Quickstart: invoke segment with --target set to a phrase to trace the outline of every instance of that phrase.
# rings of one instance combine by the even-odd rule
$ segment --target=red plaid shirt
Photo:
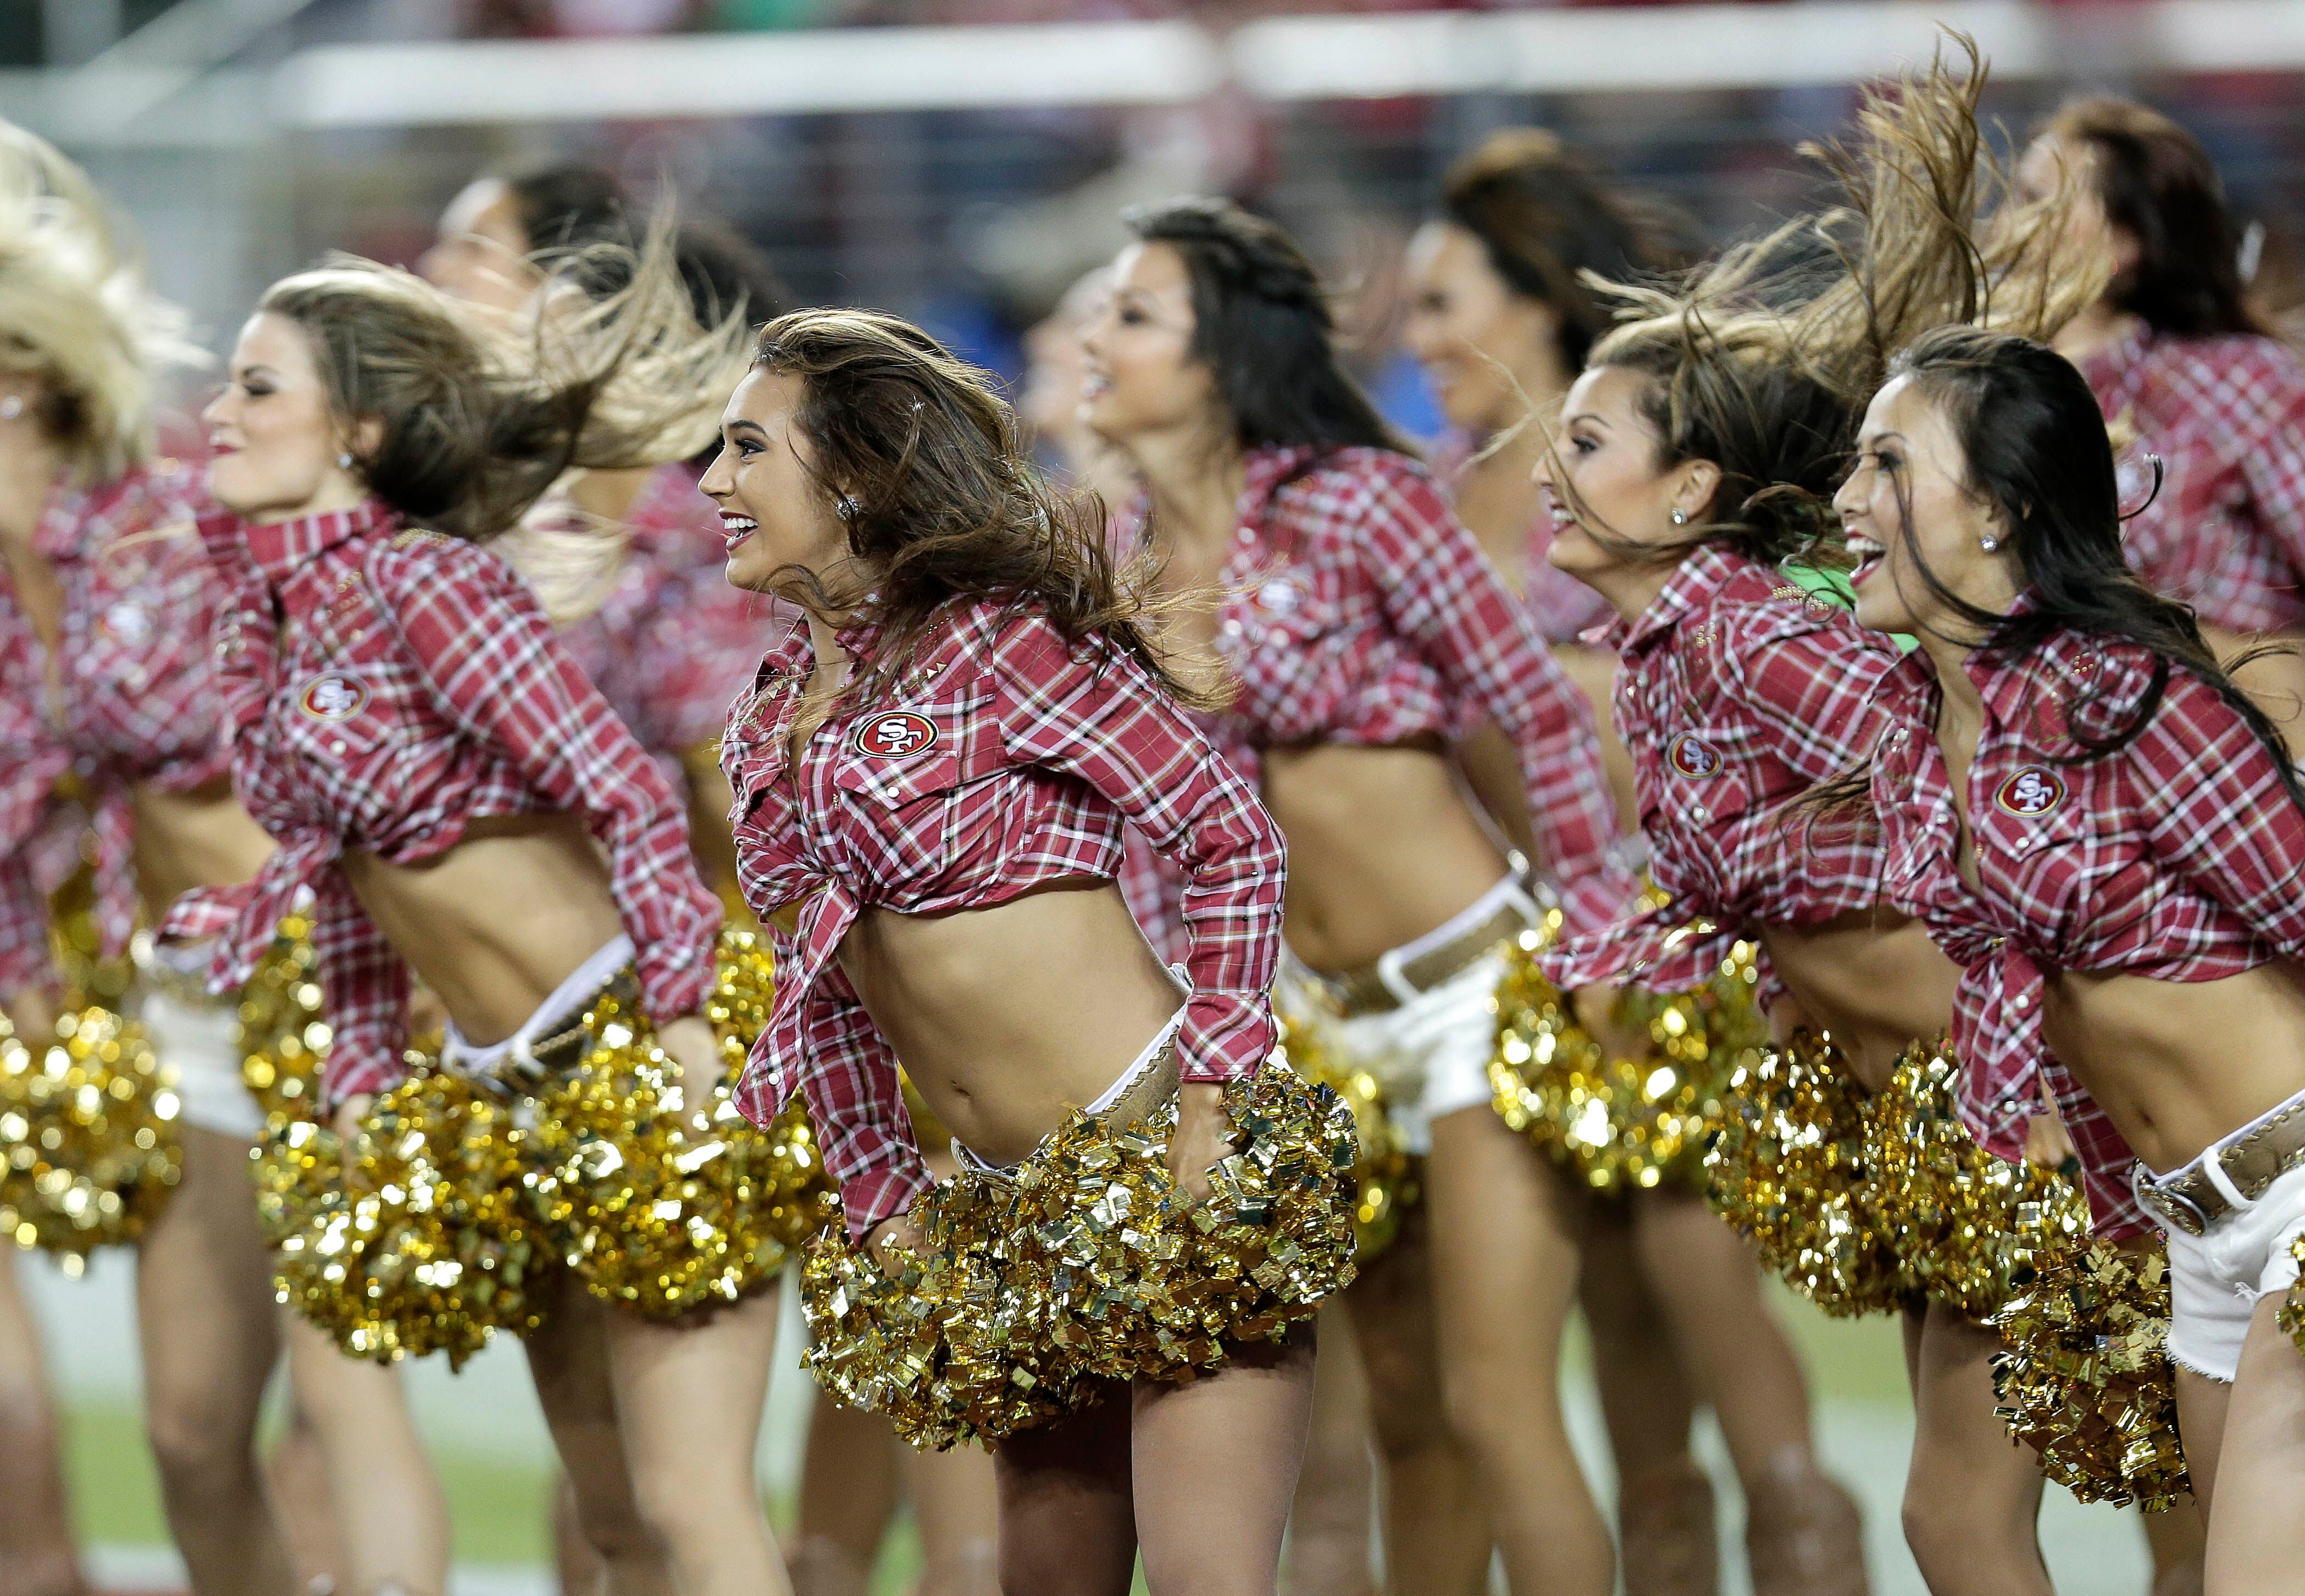
[[[388,1086],[403,1073],[407,968],[362,911],[335,862],[347,849],[413,864],[453,848],[473,818],[543,812],[582,812],[608,855],[617,904],[634,943],[644,1003],[659,1022],[695,1012],[710,982],[719,907],[692,864],[681,806],[625,728],[574,665],[517,573],[485,548],[401,525],[396,514],[373,501],[351,511],[255,527],[220,514],[201,522],[210,555],[230,586],[216,633],[218,683],[234,735],[233,770],[241,799],[279,845],[255,883],[188,894],[168,915],[163,934],[191,938],[223,934],[210,981],[221,989],[245,981],[302,886],[316,893],[313,939],[335,1039],[324,1088],[330,1101]]]
[[[1591,712],[1467,531],[1448,509],[1422,465],[1391,451],[1356,447],[1320,454],[1308,448],[1266,448],[1250,452],[1234,548],[1221,574],[1217,646],[1237,689],[1233,701],[1214,719],[1212,740],[1255,779],[1262,748],[1321,743],[1379,745],[1450,736],[1476,712],[1495,723],[1518,746],[1540,860],[1574,925],[1604,925],[1637,891],[1630,868],[1614,847],[1615,810]],[[1145,534],[1142,503],[1124,534],[1132,543]]]
[[[1045,620],[978,604],[956,608],[890,695],[868,705],[842,702],[811,738],[796,769],[788,767],[788,734],[815,660],[806,625],[798,623],[761,664],[754,686],[733,706],[720,758],[736,798],[733,816],[744,896],[766,924],[780,907],[800,902],[796,936],[776,932],[779,977],[774,1017],[756,1046],[737,1095],[747,1115],[766,1125],[795,1088],[804,1091],[854,1235],[901,1210],[930,1179],[913,1144],[891,1052],[834,958],[844,935],[866,907],[927,914],[991,906],[1055,880],[1113,878],[1120,866],[1125,826],[1135,825],[1190,878],[1181,900],[1192,990],[1177,1046],[1185,1079],[1214,1082],[1254,1073],[1275,1041],[1268,995],[1279,953],[1284,847],[1252,789],[1136,664],[1099,643],[1068,646]],[[868,658],[872,637],[861,630],[840,637],[851,657]]]
[[[2216,980],[2305,952],[2305,819],[2284,792],[2275,760],[2209,686],[2179,668],[2138,740],[2114,755],[2083,757],[2068,723],[2099,736],[2125,721],[2150,678],[2151,658],[2136,647],[2061,632],[2027,659],[1970,655],[1966,666],[1983,696],[1986,713],[1969,777],[1969,822],[1980,890],[1972,892],[1956,869],[1958,837],[1950,777],[1935,734],[1943,693],[1927,656],[1916,652],[1891,671],[1881,697],[1891,723],[1874,768],[1873,794],[1887,831],[1891,897],[1920,918],[1966,972],[1957,999],[1954,1042],[1964,1062],[1962,1116],[1994,1152],[2020,1157],[2023,1117],[2009,1112],[2012,1099],[2037,1099],[2043,1082],[2071,1132],[2099,1229],[2124,1235],[2147,1227],[2129,1192],[2132,1154],[2120,1134],[2046,1048],[2040,1023],[2045,970],[2111,971],[2174,982]]]
[[[50,982],[55,975],[49,956],[47,891],[55,885],[35,863],[36,843],[58,822],[77,829],[78,819],[57,814],[54,789],[67,771],[75,773],[94,806],[98,921],[109,952],[123,949],[140,911],[132,862],[132,795],[141,785],[178,792],[197,788],[229,769],[208,641],[222,588],[194,531],[200,497],[196,467],[165,460],[92,488],[58,488],[34,533],[33,549],[48,564],[63,592],[57,696],[51,700],[47,652],[0,565],[0,743],[9,756],[0,763],[0,991]]]
[[[1759,924],[1811,925],[1882,898],[1880,834],[1863,821],[1787,815],[1787,805],[1818,783],[1864,766],[1884,724],[1869,700],[1897,651],[1884,638],[1859,630],[1846,611],[1769,567],[1714,543],[1690,554],[1637,623],[1615,622],[1603,635],[1623,658],[1614,698],[1617,727],[1635,762],[1636,791],[1655,885],[1671,895],[1670,903],[1610,929],[1567,938],[1542,960],[1546,974],[1565,990],[1599,982],[1682,990],[1706,981],[1735,941]]]
[[[2128,421],[2138,435],[2118,461],[2123,507],[2145,505],[2153,487],[2148,454],[2161,456],[2166,476],[2158,497],[2123,527],[2129,562],[2152,587],[2192,606],[2204,622],[2238,633],[2305,627],[2305,361],[2275,339],[2243,335],[2186,338],[2139,329],[2083,364],[2107,419]]]
[[[698,491],[696,475],[684,464],[669,464],[654,471],[625,516],[632,544],[608,596],[596,611],[560,630],[569,651],[678,791],[686,785],[682,756],[718,741],[731,701],[749,684],[769,636],[779,627],[773,601],[729,585],[725,575],[725,542],[717,508]]]

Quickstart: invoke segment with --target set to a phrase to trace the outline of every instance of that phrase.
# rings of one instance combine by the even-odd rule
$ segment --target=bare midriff
[[[1828,1031],[1856,1076],[1870,1091],[1887,1082],[1900,1056],[1915,1042],[1933,1040],[1950,1028],[1960,970],[1930,939],[1921,923],[1883,905],[1851,911],[1811,926],[1766,925],[1758,938],[1777,973],[1808,1017]]]
[[[437,997],[465,1040],[482,1046],[513,1035],[573,972],[624,930],[611,892],[608,863],[579,816],[562,814],[475,819],[456,845],[421,863],[401,864],[348,850],[340,862],[353,891],[378,930]]]
[[[1112,881],[1076,878],[991,906],[931,916],[868,908],[844,938],[838,956],[842,969],[924,1100],[962,1143],[990,1161],[1007,1164],[1025,1157],[1075,1109],[1096,1101],[1181,1008],[1187,995],[1144,938]]]
[[[1294,953],[1314,970],[1331,973],[1366,968],[1384,953],[1426,935],[1468,908],[1504,876],[1507,856],[1476,814],[1473,798],[1438,746],[1325,744],[1269,751],[1264,754],[1263,798],[1288,844],[1289,866],[1283,934]]]
[[[2048,1047],[2104,1110],[2147,1167],[2168,1173],[2190,1161],[2209,1145],[2305,1090],[2305,973],[2284,960],[2227,978],[2195,983],[2173,982],[2138,975],[2068,972],[2048,976],[2042,1015]]]
[[[273,847],[271,840],[237,802],[228,777],[221,777],[187,792],[171,792],[149,784],[134,788],[132,858],[138,888],[147,918],[157,925],[181,895],[198,888],[234,885],[250,879],[259,872]]]

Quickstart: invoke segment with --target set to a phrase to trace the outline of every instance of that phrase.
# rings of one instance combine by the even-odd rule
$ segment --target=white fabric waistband
[[[1186,1010],[1180,1006],[1145,1046],[1137,1057],[1094,1101],[1085,1106],[1084,1112],[1093,1117],[1110,1110],[1156,1065],[1178,1035],[1186,1016]],[[999,1165],[984,1159],[956,1138],[951,1146],[957,1159],[967,1167],[988,1173],[1007,1173],[1024,1160]]]
[[[1400,975],[1402,966],[1470,931],[1507,905],[1518,907],[1531,926],[1543,924],[1544,911],[1517,876],[1509,874],[1485,891],[1467,907],[1432,930],[1378,955],[1374,964],[1380,979],[1404,1005],[1421,994]],[[1303,963],[1283,941],[1281,965],[1291,977],[1317,988],[1328,985],[1327,978]]]
[[[533,1075],[540,1068],[530,1048],[534,1040],[574,1015],[606,982],[634,957],[634,947],[628,934],[621,933],[593,954],[559,984],[511,1037],[492,1044],[475,1046],[462,1036],[452,1019],[445,1025],[442,1066],[469,1075],[500,1076],[508,1065],[522,1066]]]

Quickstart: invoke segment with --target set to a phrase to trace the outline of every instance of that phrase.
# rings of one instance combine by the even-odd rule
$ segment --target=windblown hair
[[[413,521],[448,534],[481,541],[499,534],[570,468],[620,469],[668,463],[696,454],[714,435],[719,400],[741,376],[748,359],[748,331],[737,315],[708,327],[697,324],[674,256],[671,225],[659,222],[635,257],[614,245],[594,246],[585,261],[606,259],[626,276],[624,287],[596,299],[571,282],[548,282],[539,312],[519,331],[434,289],[411,274],[346,256],[280,281],[263,296],[259,310],[294,321],[307,335],[334,413],[350,435],[365,421],[379,425],[381,439],[360,454],[356,468],[370,490]]]
[[[1964,601],[1929,570],[1912,535],[1909,485],[1901,477],[1894,483],[1909,548],[1928,591],[1985,653],[2028,656],[2061,631],[2136,645],[2155,661],[2148,689],[2131,704],[2105,702],[2104,688],[2083,693],[2069,720],[2080,751],[2071,762],[2118,751],[2135,740],[2162,701],[2172,671],[2183,669],[2212,687],[2269,750],[2293,801],[2305,808],[2305,794],[2281,736],[2265,712],[2237,686],[2202,637],[2190,607],[2154,592],[2135,577],[2123,555],[2114,451],[2093,392],[2077,368],[2048,346],[2011,335],[1955,326],[1927,334],[1894,359],[1889,372],[1939,407],[1962,452],[1966,491],[1995,508],[2012,541],[2032,602],[2014,613],[1999,614]]]
[[[1210,368],[1239,447],[1304,446],[1323,452],[1357,446],[1410,453],[1409,446],[1387,424],[1337,354],[1333,313],[1317,271],[1297,242],[1279,225],[1223,200],[1189,197],[1130,211],[1122,218],[1141,242],[1168,245],[1181,255],[1188,274],[1195,321],[1193,353]]]
[[[2092,157],[2082,178],[2095,192],[2109,222],[2135,239],[2139,258],[2112,284],[2113,302],[2159,331],[2190,337],[2220,334],[2266,334],[2268,330],[2249,303],[2240,263],[2241,238],[2214,163],[2192,133],[2165,115],[2130,101],[2090,97],[2067,103],[2044,125],[2042,136],[2088,151]]]
[[[1552,307],[1559,316],[1558,352],[1565,371],[1581,370],[1593,344],[1615,324],[1612,310],[1586,275],[1619,283],[1639,283],[1684,270],[1703,253],[1694,225],[1671,207],[1615,184],[1598,164],[1543,129],[1512,128],[1496,132],[1451,166],[1442,181],[1442,214],[1480,241],[1491,267],[1513,292]]]
[[[37,378],[46,389],[38,418],[82,480],[106,480],[150,456],[154,445],[155,378],[166,367],[205,364],[208,356],[188,340],[184,313],[149,289],[140,259],[83,173],[47,141],[0,120],[0,369]]]
[[[850,692],[862,697],[900,678],[944,607],[957,601],[990,600],[1013,611],[1040,613],[1069,641],[1098,638],[1143,666],[1162,687],[1190,705],[1211,700],[1167,666],[1146,625],[1140,568],[1118,566],[1106,543],[1104,506],[1093,496],[1069,497],[1054,489],[1033,461],[1017,420],[987,374],[957,359],[920,328],[891,316],[857,310],[806,310],[786,314],[761,331],[753,368],[800,380],[803,397],[795,419],[823,504],[841,519],[860,578],[836,590],[810,571],[787,566],[771,579],[777,591],[820,615],[843,615],[878,632],[871,659],[860,662]]]
[[[2004,171],[1987,149],[1976,111],[1986,73],[1972,41],[1955,35],[1967,70],[1957,73],[1940,55],[1925,73],[1904,76],[1892,91],[1867,90],[1854,140],[1804,149],[1835,180],[1840,203],[1739,247],[1672,287],[1606,284],[1629,319],[1595,344],[1591,364],[1630,369],[1649,378],[1643,407],[1662,441],[1661,465],[1701,458],[1720,466],[1722,482],[1687,545],[1725,539],[1761,561],[1843,565],[1829,499],[1845,470],[1862,410],[1899,349],[1935,327],[1969,325],[2045,335],[2095,301],[2104,272],[2058,254],[2071,191],[2026,205],[2015,202]],[[1615,538],[1576,505],[1597,539]]]

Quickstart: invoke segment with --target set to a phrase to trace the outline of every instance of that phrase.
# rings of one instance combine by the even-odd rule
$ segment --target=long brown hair
[[[1055,489],[1034,463],[1016,417],[986,374],[956,357],[919,327],[892,316],[856,310],[805,310],[781,316],[761,331],[753,369],[800,379],[803,395],[795,422],[807,441],[822,503],[838,515],[868,590],[835,590],[808,570],[788,565],[771,578],[774,589],[819,615],[846,615],[878,633],[871,658],[858,661],[850,692],[862,697],[899,678],[946,607],[956,601],[991,600],[1012,611],[1043,615],[1069,642],[1096,638],[1142,666],[1162,688],[1189,705],[1210,702],[1206,690],[1184,679],[1165,662],[1148,629],[1141,565],[1120,566],[1107,546],[1104,505],[1093,495],[1070,497]]]
[[[2071,189],[2031,203],[2016,203],[2005,170],[1988,150],[1977,109],[1987,72],[1972,40],[1954,34],[1961,71],[1937,56],[1926,72],[1867,92],[1852,140],[1803,148],[1833,179],[1840,202],[1737,248],[1669,288],[1632,283],[1610,285],[1629,318],[1595,345],[1592,365],[1625,367],[1649,378],[1642,406],[1662,441],[1662,465],[1702,458],[1721,467],[1722,485],[1684,547],[1724,540],[1772,565],[1794,557],[1826,566],[1845,565],[1830,499],[1845,469],[1860,415],[1899,349],[1935,327],[1965,324],[2043,336],[2093,301],[2104,284],[2103,270],[2059,254]],[[1658,555],[1616,539],[1576,506],[1604,544]]]
[[[697,325],[675,255],[671,221],[655,225],[638,255],[608,244],[565,259],[569,269],[613,267],[626,278],[617,291],[596,299],[568,281],[547,280],[537,313],[523,329],[444,294],[411,274],[345,256],[275,284],[258,308],[295,322],[307,335],[333,412],[347,431],[374,420],[382,435],[356,462],[368,488],[413,521],[447,534],[481,541],[503,532],[558,478],[571,468],[624,469],[683,460],[709,442],[717,422],[716,397],[731,388],[746,365],[749,338],[740,313],[708,328]]]
[[[2088,151],[2092,157],[2085,174],[2111,223],[2135,240],[2139,258],[2111,284],[2114,301],[2158,331],[2189,336],[2220,334],[2266,334],[2267,329],[2249,302],[2240,267],[2241,240],[2215,164],[2190,132],[2157,112],[2127,100],[2096,96],[2067,102],[2044,126],[2041,135]]]

